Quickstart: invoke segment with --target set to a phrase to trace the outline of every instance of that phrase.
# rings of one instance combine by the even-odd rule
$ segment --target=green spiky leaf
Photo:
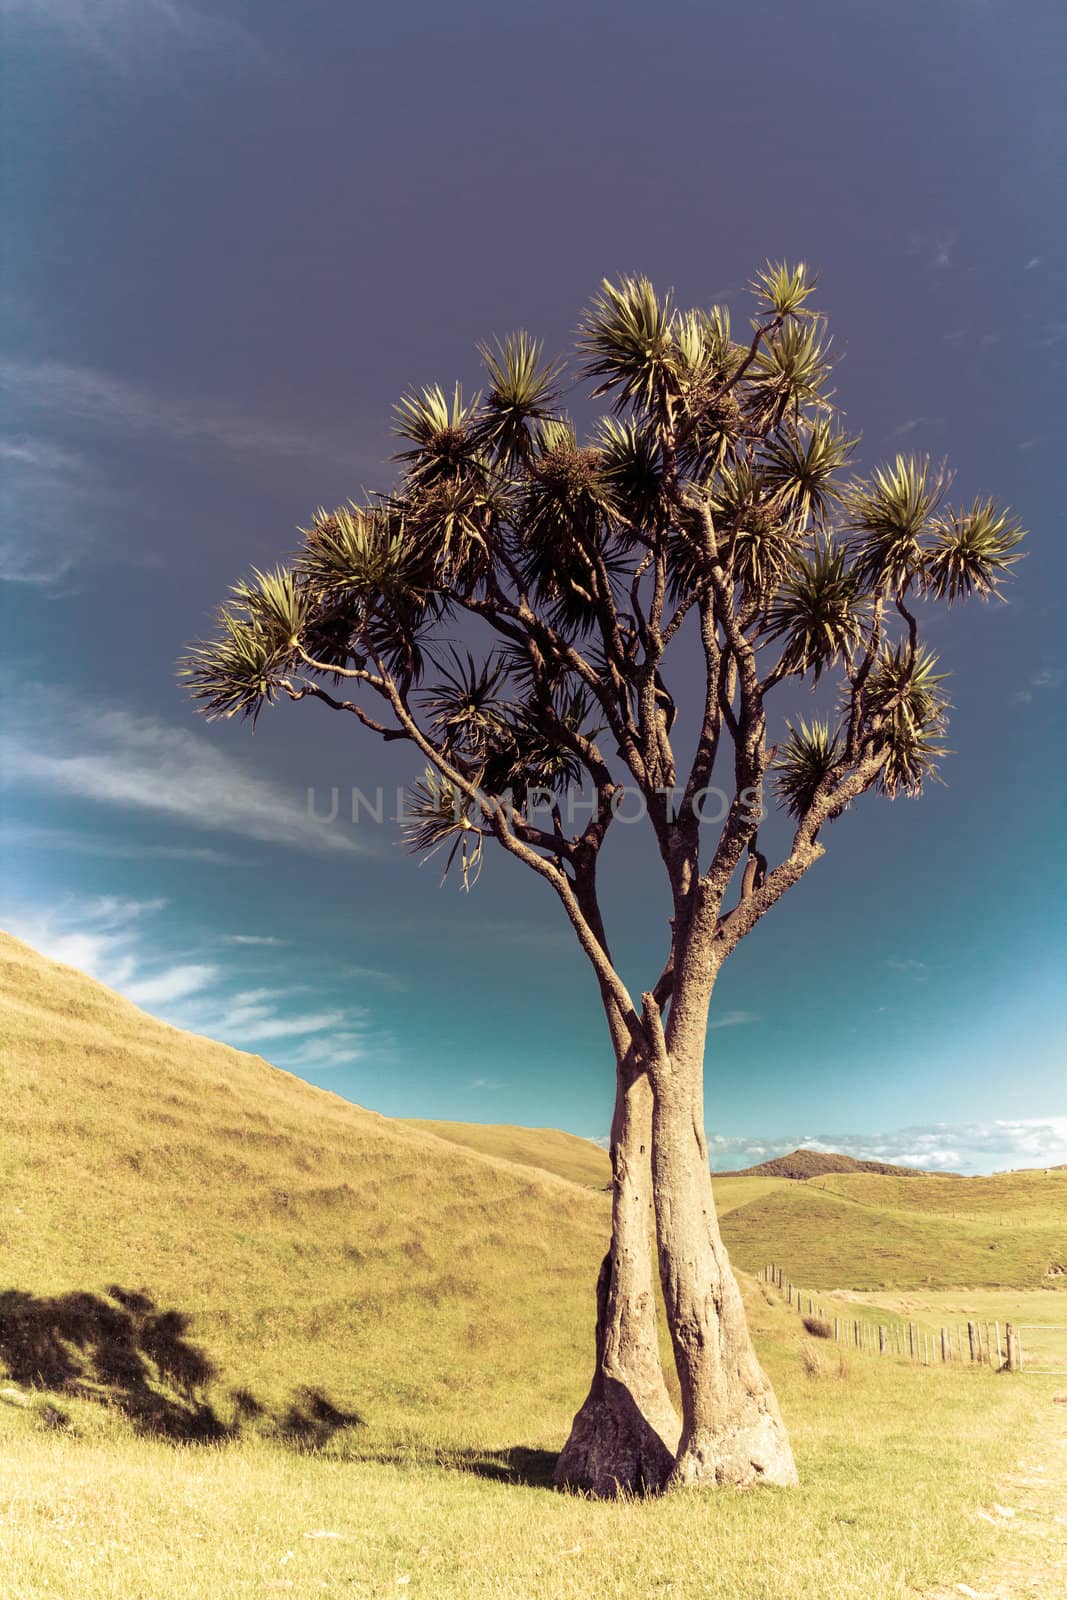
[[[969,510],[950,511],[934,525],[932,547],[925,554],[922,575],[925,591],[937,598],[951,602],[976,595],[984,600],[999,592],[999,586],[1014,564],[1023,558],[1016,549],[1026,536],[1017,521],[993,500],[976,498]]]

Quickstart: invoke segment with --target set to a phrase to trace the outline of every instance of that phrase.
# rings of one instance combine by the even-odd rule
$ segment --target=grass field
[[[800,1491],[679,1495],[637,1504],[600,1504],[543,1487],[590,1374],[593,1283],[610,1218],[606,1194],[528,1165],[365,1112],[251,1057],[164,1026],[97,985],[5,938],[0,943],[0,1170],[0,1369],[0,1554],[5,1600],[226,1600],[262,1594],[423,1594],[436,1600],[712,1596],[725,1600],[872,1600],[966,1579],[989,1556],[993,1531],[976,1515],[1036,1406],[1051,1400],[1055,1379],[1012,1380],[981,1370],[925,1370],[808,1340],[794,1312],[745,1281],[755,1340],[778,1390],[803,1474]],[[736,1257],[789,1263],[786,1244],[818,1265],[818,1282],[855,1287],[862,1248],[841,1235],[841,1219],[903,1217],[903,1207],[872,1207],[808,1186],[744,1177],[715,1185]],[[921,1254],[945,1228],[976,1243],[981,1222],[916,1212],[908,1236]],[[1056,1208],[1028,1245],[1001,1254],[1022,1277],[1041,1267]],[[790,1221],[785,1238],[774,1239],[774,1216]],[[1026,1232],[1024,1215],[996,1239]],[[834,1281],[835,1251],[848,1269]]]

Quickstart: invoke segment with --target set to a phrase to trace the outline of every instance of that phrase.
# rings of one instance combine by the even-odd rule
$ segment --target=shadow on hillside
[[[320,1390],[299,1388],[285,1413],[275,1417],[248,1389],[232,1390],[233,1415],[225,1420],[203,1392],[219,1371],[205,1352],[187,1338],[191,1317],[177,1310],[160,1310],[146,1293],[111,1287],[105,1297],[87,1291],[49,1297],[14,1289],[0,1293],[0,1361],[13,1381],[33,1389],[100,1401],[120,1411],[138,1431],[178,1442],[213,1442],[235,1437],[246,1422],[263,1419],[283,1441],[296,1449],[321,1448],[339,1429],[362,1425],[361,1416],[336,1408]]]

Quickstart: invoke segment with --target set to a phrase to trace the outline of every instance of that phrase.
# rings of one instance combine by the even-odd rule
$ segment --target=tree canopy
[[[809,306],[816,282],[805,265],[768,264],[752,282],[757,311],[740,341],[724,307],[684,311],[642,276],[604,283],[579,325],[576,374],[607,409],[581,440],[564,404],[565,370],[525,331],[481,348],[486,385],[473,399],[434,386],[407,393],[394,408],[400,479],[390,491],[313,515],[290,562],[237,584],[219,612],[215,637],[191,646],[182,670],[206,714],[252,718],[277,699],[315,699],[383,738],[409,740],[427,763],[408,796],[407,842],[423,854],[444,847],[470,884],[491,837],[551,881],[578,926],[573,888],[601,846],[623,783],[639,789],[678,899],[705,883],[721,894],[756,835],[765,778],[795,823],[794,845],[774,872],[761,867],[750,888],[749,926],[806,863],[821,827],[866,789],[918,795],[943,756],[948,700],[936,657],[918,638],[921,603],[994,596],[1019,553],[1022,529],[990,498],[949,507],[949,474],[918,455],[901,455],[864,477],[849,470],[856,446],[833,402],[831,343],[825,318]],[[698,631],[705,665],[695,746],[680,768],[672,739],[677,704],[669,679],[671,648],[687,624]],[[836,678],[832,712],[786,723],[769,744],[766,701],[781,684]],[[705,860],[694,810],[725,739],[732,755],[730,810]],[[599,802],[582,831],[565,826],[564,797],[591,784]],[[535,790],[553,797],[541,826],[525,803]]]

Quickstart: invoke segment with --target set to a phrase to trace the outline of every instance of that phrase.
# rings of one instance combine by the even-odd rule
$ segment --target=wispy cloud
[[[1036,694],[1057,691],[1063,686],[1067,675],[1064,668],[1056,666],[1043,668],[1031,675],[1026,685],[1015,693],[1012,698],[1015,703],[1026,704],[1032,703]]]
[[[216,966],[205,964],[178,964],[151,978],[128,985],[125,991],[127,998],[146,1008],[182,1000],[209,987],[219,977],[219,970]]]
[[[7,391],[20,412],[54,419],[67,419],[123,431],[123,435],[158,435],[180,445],[221,447],[236,452],[272,456],[350,458],[352,448],[342,440],[303,430],[278,419],[266,419],[208,401],[203,397],[181,396],[106,372],[53,361],[4,359],[0,361],[0,387]]]
[[[149,54],[165,50],[214,48],[226,44],[252,44],[251,37],[239,23],[181,0],[0,0],[0,13],[9,18],[48,29],[73,47],[89,51],[119,68],[128,69]]]
[[[938,236],[915,232],[910,237],[907,246],[907,253],[918,258],[926,266],[936,271],[945,271],[953,266],[954,235]]]
[[[204,847],[140,843],[123,839],[110,839],[73,829],[10,821],[0,822],[0,849],[22,848],[52,852],[60,851],[121,860],[172,860],[209,863],[215,865],[231,863],[235,858],[212,847]]]
[[[93,545],[95,521],[101,505],[110,499],[109,491],[97,481],[90,466],[81,455],[40,438],[23,434],[0,442],[0,581],[37,586],[54,586],[62,582]]]
[[[25,687],[6,717],[0,743],[6,780],[38,792],[75,796],[122,810],[157,816],[199,829],[240,835],[265,842],[319,851],[366,852],[370,846],[351,831],[335,827],[310,815],[302,799],[255,773],[204,734],[196,733],[121,709],[95,709],[72,703],[63,692],[39,685]]]
[[[711,1020],[708,1025],[708,1031],[719,1029],[726,1029],[758,1022],[761,1018],[755,1013],[744,1010],[728,1010]]]
[[[918,981],[925,980],[929,972],[928,965],[922,961],[912,958],[894,958],[886,958],[883,965],[886,969],[901,976],[908,976]]]
[[[117,989],[132,981],[139,968],[138,953],[143,919],[164,908],[166,901],[160,898],[140,900],[107,896],[81,901],[69,901],[45,911],[7,907],[2,923],[7,930],[54,960],[76,968]]]
[[[467,1087],[472,1090],[486,1091],[488,1092],[501,1090],[507,1086],[501,1081],[483,1077],[478,1077],[469,1081]]]
[[[353,1064],[369,1054],[379,1057],[389,1048],[383,1037],[372,1030],[362,1006],[326,1005],[300,1011],[287,1010],[283,1003],[307,989],[303,984],[234,989],[235,973],[212,961],[176,960],[168,947],[167,929],[157,920],[168,904],[163,898],[139,900],[108,896],[95,899],[70,898],[49,909],[5,907],[0,919],[5,928],[46,955],[89,974],[163,1020],[243,1049],[266,1046],[274,1059],[291,1070],[326,1069]]]
[[[1026,1167],[1043,1168],[1067,1163],[1067,1116],[991,1120],[986,1122],[919,1125],[889,1133],[839,1134],[801,1132],[772,1137],[708,1135],[712,1170],[743,1168],[800,1148],[836,1152],[854,1157],[941,1172],[984,1173]]]
[[[275,936],[232,934],[222,936],[222,942],[235,945],[252,946],[279,947],[287,942]]]
[[[376,986],[395,991],[402,991],[408,987],[407,982],[397,974],[378,967],[358,965],[351,965],[344,968],[345,975],[368,980]]]

